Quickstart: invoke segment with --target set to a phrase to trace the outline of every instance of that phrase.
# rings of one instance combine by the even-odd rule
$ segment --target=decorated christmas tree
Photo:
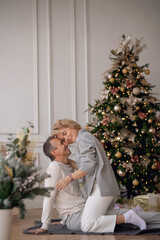
[[[160,118],[157,113],[160,109],[160,104],[157,98],[152,93],[152,88],[154,88],[146,79],[146,75],[150,75],[149,64],[138,66],[139,54],[147,45],[142,44],[143,39],[137,40],[138,39],[133,40],[130,36],[126,37],[123,35],[121,40],[117,49],[111,51],[110,58],[113,63],[111,68],[104,73],[104,78],[102,94],[101,98],[95,101],[94,105],[89,105],[91,109],[91,113],[93,117],[91,122],[88,126],[89,131],[97,137],[101,142],[111,163],[121,190],[122,197],[132,198],[137,195],[151,193],[155,193],[159,192],[160,186]]]

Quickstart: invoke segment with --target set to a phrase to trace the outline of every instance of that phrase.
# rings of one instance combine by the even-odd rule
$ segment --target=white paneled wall
[[[20,130],[22,126],[27,126],[28,121],[31,121],[35,127],[32,133],[33,137],[38,139],[37,150],[39,154],[38,164],[45,170],[50,162],[43,154],[42,147],[43,143],[50,133],[52,123],[59,118],[70,118],[77,121],[83,126],[90,120],[90,114],[84,111],[88,108],[88,103],[94,104],[95,99],[100,98],[102,86],[102,73],[111,67],[111,62],[109,59],[109,54],[110,50],[117,47],[122,34],[130,35],[134,38],[143,38],[148,47],[141,55],[140,64],[150,63],[151,74],[147,78],[152,84],[156,85],[156,93],[160,92],[159,69],[159,62],[160,50],[159,46],[160,38],[160,30],[159,26],[160,20],[160,0],[49,0],[0,0],[0,113],[0,141],[7,142],[8,133],[15,133]],[[28,202],[28,207],[41,207],[41,198],[37,198],[37,200],[32,202]]]

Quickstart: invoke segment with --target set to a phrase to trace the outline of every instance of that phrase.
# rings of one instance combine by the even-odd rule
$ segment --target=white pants
[[[113,205],[116,199],[115,196],[101,196],[98,184],[96,183],[95,183],[91,194],[88,198],[85,204],[85,206],[82,214],[81,223],[81,227],[82,231],[87,232],[114,232],[114,230],[116,222],[116,215],[106,215],[109,208],[114,206]]]

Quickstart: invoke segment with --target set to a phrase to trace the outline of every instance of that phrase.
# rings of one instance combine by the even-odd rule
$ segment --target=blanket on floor
[[[48,234],[56,234],[54,235],[63,234],[76,234],[83,235],[81,234],[88,235],[138,235],[142,234],[153,235],[160,235],[160,229],[155,228],[153,229],[141,230],[136,226],[132,224],[120,224],[115,227],[115,229],[114,233],[93,233],[95,232],[85,233],[81,231],[71,230],[70,230],[64,225],[50,225],[50,226],[47,233],[41,233],[45,235]],[[40,228],[42,224],[41,223],[40,221],[35,221],[35,226],[33,227],[28,228],[24,230],[23,231],[24,234],[34,234],[29,232],[31,230]],[[54,219],[56,220],[52,220],[52,222],[56,222],[61,220],[59,219]]]

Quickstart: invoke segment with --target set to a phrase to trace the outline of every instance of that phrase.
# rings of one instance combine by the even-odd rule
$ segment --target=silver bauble
[[[117,172],[120,177],[124,177],[126,174],[126,172],[119,169],[118,168]]]
[[[135,95],[139,95],[140,93],[140,88],[136,87],[133,89],[133,94]]]
[[[120,112],[121,110],[121,106],[117,104],[117,105],[114,106],[114,111],[116,112]]]

